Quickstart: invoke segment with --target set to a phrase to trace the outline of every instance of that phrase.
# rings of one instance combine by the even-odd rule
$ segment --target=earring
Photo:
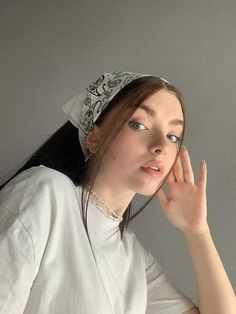
[[[94,152],[90,152],[86,158],[85,159],[85,163],[89,160],[90,160],[93,153]]]

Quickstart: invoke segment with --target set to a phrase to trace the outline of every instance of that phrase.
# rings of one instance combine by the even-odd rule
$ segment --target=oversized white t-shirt
[[[7,184],[0,193],[0,314],[7,314],[146,314],[174,314],[181,313],[194,306],[190,299],[186,297],[171,284],[154,257],[143,246],[130,229],[125,229],[122,240],[119,231],[119,221],[106,216],[100,209],[90,202],[88,210],[88,229],[95,255],[94,257],[82,220],[81,203],[81,187],[76,187],[68,177],[58,171],[42,166],[38,166],[29,169],[21,173]]]

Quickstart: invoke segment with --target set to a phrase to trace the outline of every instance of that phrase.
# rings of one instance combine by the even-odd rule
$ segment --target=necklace
[[[111,213],[113,214],[111,215],[117,219],[122,220],[122,217],[120,217],[110,208],[108,206],[102,198],[92,189],[91,188],[91,193],[95,198],[97,200],[94,200],[97,206],[102,209],[105,214],[109,216],[110,216],[109,212]],[[97,203],[98,202],[96,201],[101,202],[99,203],[103,205],[103,207]]]

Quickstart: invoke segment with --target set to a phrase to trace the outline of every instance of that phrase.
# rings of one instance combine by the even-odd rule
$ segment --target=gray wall
[[[95,1],[32,1],[26,0],[16,1],[6,0],[0,2],[0,128],[0,144],[1,154],[0,177],[3,182],[4,176],[12,171],[51,134],[67,120],[60,106],[104,72],[111,70],[123,70],[160,75],[171,81],[183,91],[187,109],[187,131],[185,143],[191,153],[194,168],[197,172],[200,158],[205,158],[208,165],[208,220],[216,244],[232,283],[236,288],[235,244],[236,207],[235,203],[236,187],[236,128],[235,124],[236,110],[236,67],[235,63],[236,49],[236,1],[183,0],[177,1],[165,0]],[[131,226],[145,246],[149,247],[171,279],[188,295],[196,301],[196,291],[190,258],[185,241],[180,231],[171,226],[161,212],[157,203],[153,202],[136,220]],[[136,203],[142,204],[143,198],[137,198]]]

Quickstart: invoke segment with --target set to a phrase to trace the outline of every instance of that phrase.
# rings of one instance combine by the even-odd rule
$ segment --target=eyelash
[[[173,142],[179,144],[181,140],[181,138],[175,135],[168,135],[168,139],[169,138],[173,136],[177,139],[175,140],[177,141]]]
[[[150,130],[141,123],[135,120],[131,121],[130,120],[129,125],[130,125],[132,129],[140,131],[143,131],[139,129],[134,126],[141,125],[145,127],[146,128],[142,130],[146,130],[144,131]],[[181,138],[175,135],[172,134],[167,136],[169,139],[174,136],[176,139],[176,141],[171,141],[178,144],[179,142],[180,144]]]
[[[137,121],[133,120],[134,121],[130,121],[129,124],[129,126],[130,124],[132,128],[136,130],[141,130],[137,128],[136,129],[135,125],[138,126],[136,125],[141,125],[145,127],[145,130],[148,130],[148,128],[146,127],[141,123]]]

